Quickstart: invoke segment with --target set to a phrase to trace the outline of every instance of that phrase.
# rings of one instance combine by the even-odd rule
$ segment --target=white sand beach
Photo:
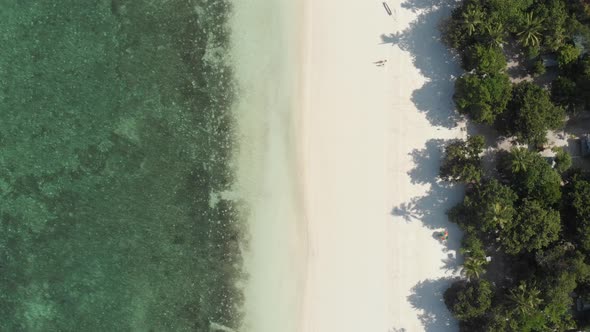
[[[457,327],[442,301],[442,292],[450,283],[449,278],[458,274],[456,253],[460,237],[457,227],[448,222],[444,211],[461,199],[462,190],[438,183],[436,179],[442,146],[446,140],[465,135],[454,116],[452,100],[453,80],[460,70],[438,39],[437,23],[450,12],[444,0],[389,0],[390,16],[379,0],[323,0],[293,1],[245,0],[236,3],[234,25],[236,73],[241,89],[240,103],[237,107],[242,144],[238,158],[240,190],[250,205],[250,243],[246,253],[247,273],[245,322],[240,332],[343,332],[456,331]],[[443,228],[449,228],[450,238],[447,244],[440,243],[432,234]],[[387,60],[382,67],[374,62]]]
[[[457,327],[442,301],[442,292],[449,283],[449,278],[457,274],[455,252],[458,248],[460,235],[456,227],[448,222],[444,211],[462,198],[460,188],[450,188],[435,181],[444,140],[463,136],[452,111],[453,76],[460,71],[438,39],[437,23],[450,12],[448,8],[433,7],[434,1],[387,1],[393,15],[388,15],[381,1],[346,0],[307,1],[306,15],[305,98],[303,131],[302,135],[305,171],[305,202],[309,241],[308,276],[305,291],[303,331],[317,332],[332,331],[456,331]],[[452,236],[445,246],[432,237],[436,229],[448,228]],[[378,66],[373,62],[387,60],[384,66]]]

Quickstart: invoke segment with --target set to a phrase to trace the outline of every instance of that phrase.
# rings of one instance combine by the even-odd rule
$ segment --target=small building
[[[582,135],[580,140],[581,146],[581,155],[582,157],[586,157],[590,156],[590,136],[589,134],[586,134]]]

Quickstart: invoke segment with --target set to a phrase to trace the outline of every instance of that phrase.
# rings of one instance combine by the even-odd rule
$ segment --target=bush
[[[580,50],[576,47],[575,46],[570,44],[566,44],[560,48],[558,55],[557,60],[559,64],[560,68],[563,68],[577,60],[580,55]]]
[[[491,307],[493,293],[491,284],[487,280],[469,281],[468,282],[462,281],[455,282],[450,288],[446,290],[443,296],[446,305],[457,320],[464,321],[483,316]]]
[[[544,74],[546,72],[546,68],[542,59],[537,59],[539,60],[535,61],[531,69],[531,74],[535,76],[539,76]]]

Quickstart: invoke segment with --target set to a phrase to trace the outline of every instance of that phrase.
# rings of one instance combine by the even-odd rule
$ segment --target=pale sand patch
[[[457,327],[442,301],[442,292],[449,284],[448,278],[456,274],[455,251],[458,247],[459,230],[446,219],[445,210],[460,199],[462,191],[435,182],[444,140],[465,136],[453,118],[451,99],[454,75],[460,72],[438,40],[437,24],[450,10],[432,7],[433,1],[423,1],[425,12],[402,7],[402,1],[388,1],[394,15],[388,16],[380,0],[311,0],[306,2],[305,20],[306,52],[304,59],[305,85],[302,133],[305,187],[304,198],[308,223],[309,256],[301,332],[455,331]],[[443,227],[450,228],[451,237],[446,247],[433,238],[433,231]],[[373,62],[388,59],[384,67],[377,66]]]

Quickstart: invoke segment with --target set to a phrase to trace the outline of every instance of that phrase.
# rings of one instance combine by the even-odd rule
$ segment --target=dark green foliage
[[[537,59],[539,60],[535,61],[531,69],[531,74],[534,76],[539,76],[545,74],[546,70],[546,68],[542,59]]]
[[[571,167],[572,163],[572,158],[570,154],[561,147],[555,147],[557,148],[553,148],[553,150],[556,154],[555,155],[555,170],[559,172],[559,173],[563,173],[569,169]]]
[[[575,62],[578,58],[580,55],[580,51],[578,48],[571,44],[564,44],[559,50],[557,59],[560,67],[565,67],[571,63]]]
[[[507,297],[508,304],[507,302],[508,309],[512,312],[506,312],[504,317],[508,318],[507,325],[512,331],[534,331],[546,329],[546,320],[541,308],[543,301],[541,297],[541,291],[533,284],[525,282],[521,282],[519,285],[509,290]]]
[[[509,224],[501,230],[500,234],[501,240],[506,252],[512,254],[517,254],[521,252],[529,252],[543,248],[547,246],[558,239],[561,228],[561,224],[559,212],[545,207],[545,205],[533,200],[524,199],[518,208],[516,218],[514,222]]]
[[[552,84],[552,98],[558,103],[567,107],[569,111],[574,112],[579,110],[583,110],[588,108],[590,104],[590,58],[586,55],[574,63],[571,63],[558,79]]]
[[[503,228],[512,223],[513,219],[516,214],[514,207],[517,197],[515,193],[507,186],[503,185],[496,180],[488,180],[475,187],[472,191],[467,192],[464,201],[449,211],[449,218],[454,222],[458,224],[465,230],[473,232],[477,231],[490,232]]]
[[[512,98],[508,104],[501,128],[507,135],[516,136],[519,142],[535,145],[540,145],[546,142],[546,132],[550,129],[555,130],[564,126],[565,113],[562,107],[556,106],[552,103],[547,92],[533,83],[527,82],[523,82],[516,85],[512,91]]]
[[[568,268],[568,261],[566,258],[567,256],[572,254],[576,248],[572,243],[568,242],[564,242],[562,243],[558,243],[554,245],[542,250],[538,250],[535,254],[535,261],[537,265],[548,271],[560,270],[564,270]]]
[[[497,74],[482,76],[475,74],[468,74],[464,75],[457,80],[455,84],[455,93],[453,98],[460,113],[468,115],[474,121],[480,123],[492,124],[498,115],[504,112],[511,96],[511,85],[508,76],[502,73]]]
[[[541,202],[546,206],[551,206],[557,204],[561,197],[561,178],[546,160],[537,153],[526,150],[526,149],[512,149],[510,154],[509,161],[511,169],[507,171],[510,173],[511,185],[518,194],[523,198],[528,198]]]
[[[530,45],[526,47],[523,47],[523,49],[522,53],[526,62],[529,62],[534,61],[540,57],[541,53],[541,49],[539,45]]]
[[[572,113],[576,112],[584,107],[584,100],[579,96],[578,91],[577,83],[564,76],[560,76],[552,82],[551,87],[551,98],[556,104],[561,106],[565,108],[568,112]]]
[[[578,176],[576,176],[568,183],[565,189],[566,194],[565,196],[564,213],[566,214],[568,223],[567,224],[571,232],[575,233],[575,238],[579,244],[586,252],[590,252],[590,182],[587,181]]]
[[[577,90],[577,94],[583,98],[586,108],[588,108],[590,104],[590,58],[587,54],[585,57],[581,58],[573,68],[572,71],[576,72],[575,73],[574,77],[576,84]]]
[[[507,65],[505,56],[500,48],[496,46],[487,46],[480,44],[476,44],[469,47],[463,54],[463,66],[466,71],[474,70],[480,74],[497,74],[504,71]]]
[[[535,12],[537,16],[543,18],[543,25],[544,29],[541,44],[543,48],[550,52],[554,52],[560,49],[564,44],[568,38],[568,35],[571,35],[571,31],[568,31],[571,25],[571,21],[568,14],[564,0],[546,0],[544,1],[538,1],[535,7]]]
[[[445,291],[444,296],[445,303],[450,310],[457,319],[463,321],[483,316],[487,313],[491,306],[493,293],[491,284],[485,280],[478,280],[469,282],[459,281],[454,283],[450,288]]]
[[[516,32],[518,27],[522,24],[523,17],[524,15],[534,2],[534,0],[481,0],[489,10],[489,16],[493,19],[503,24],[509,32],[514,33]]]
[[[442,29],[443,39],[447,45],[459,50],[464,48],[474,41],[482,26],[483,21],[485,17],[485,13],[482,7],[477,4],[477,1],[464,1],[461,6],[453,10],[451,17],[443,24]]]
[[[439,174],[442,179],[447,181],[468,183],[469,182],[478,182],[482,174],[480,153],[482,153],[485,139],[481,136],[470,136],[467,141],[458,140],[448,144],[445,149],[445,153],[441,165]]]
[[[481,259],[485,259],[486,256],[483,248],[483,244],[479,238],[474,234],[469,232],[463,237],[460,252],[462,254],[466,257],[471,257]]]
[[[463,273],[469,280],[477,279],[485,272],[485,268],[487,264],[485,252],[483,248],[483,244],[478,238],[478,237],[471,233],[467,233],[463,239],[462,244],[460,251],[464,256],[465,258],[463,265]]]
[[[537,47],[541,44],[542,33],[544,29],[543,23],[545,19],[537,16],[534,12],[530,11],[525,13],[518,29],[517,35],[520,42],[524,47]]]
[[[576,278],[576,274],[568,271],[558,271],[556,276],[547,277],[544,281],[543,294],[545,306],[542,312],[546,315],[547,325],[554,329],[552,330],[564,331],[569,329],[576,328],[572,318],[571,312],[574,302],[571,296],[577,286]]]
[[[590,300],[590,268],[586,263],[586,254],[590,253],[590,183],[579,172],[571,171],[572,158],[563,148],[555,148],[555,170],[546,159],[526,148],[515,148],[511,152],[497,153],[499,174],[486,173],[499,179],[483,179],[477,184],[468,184],[464,200],[448,212],[448,217],[465,231],[461,251],[465,256],[463,271],[470,283],[478,283],[483,274],[498,287],[486,312],[473,314],[472,308],[479,303],[473,292],[462,298],[468,304],[457,306],[459,293],[467,288],[468,281],[456,282],[445,294],[445,303],[460,323],[461,331],[513,332],[574,331],[590,325],[590,314],[574,310],[575,295]],[[565,110],[572,113],[590,108],[590,56],[580,51],[590,49],[590,3],[586,0],[463,0],[443,27],[443,40],[460,55],[465,70],[470,72],[457,80],[454,98],[458,111],[476,122],[493,125],[505,136],[538,149],[544,148],[548,131],[564,128]],[[533,76],[545,75],[533,81],[540,82],[552,78],[557,70],[557,78],[551,84],[551,95],[533,82],[523,82],[511,87],[507,79],[499,79],[498,74],[504,71],[504,53],[514,55],[514,50],[518,55],[519,65]],[[543,58],[556,56],[560,67],[546,67]],[[486,253],[492,257],[490,264],[485,262]]]
[[[479,279],[481,275],[482,275],[487,271],[485,270],[487,263],[486,258],[472,257],[471,256],[466,258],[463,264],[463,275],[469,280]]]

